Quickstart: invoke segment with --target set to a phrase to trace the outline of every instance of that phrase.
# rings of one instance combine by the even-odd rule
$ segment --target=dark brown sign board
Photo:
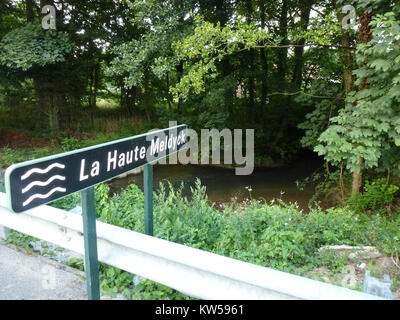
[[[182,125],[176,127],[150,132],[145,134],[60,154],[13,165],[6,170],[5,179],[9,209],[16,213],[21,213],[33,208],[53,201],[111,179],[152,162],[162,159],[187,147],[187,125]]]

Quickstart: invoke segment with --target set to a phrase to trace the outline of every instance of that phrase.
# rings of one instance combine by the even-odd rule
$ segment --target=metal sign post
[[[95,198],[94,187],[91,187],[81,192],[82,209],[83,217],[83,227],[85,254],[85,263],[86,279],[88,299],[93,300],[100,300],[99,272],[98,267],[97,240],[96,227],[95,202]]]
[[[144,166],[145,226],[145,233],[152,236],[154,232],[153,227],[153,167],[151,163],[187,148],[187,125],[182,125],[175,127],[151,132],[141,135],[95,146],[39,159],[13,165],[6,170],[5,180],[6,184],[7,203],[10,210],[15,213],[22,213],[28,210],[80,191],[82,198],[86,277],[88,298],[93,300],[100,299],[98,260],[97,246],[94,186],[98,184],[112,179],[137,168]]]
[[[145,217],[145,233],[148,235],[153,236],[154,231],[153,222],[153,168],[152,164],[146,164],[144,168],[144,195]]]

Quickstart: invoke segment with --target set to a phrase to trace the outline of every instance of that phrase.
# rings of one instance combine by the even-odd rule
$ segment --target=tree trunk
[[[151,112],[150,108],[152,107],[149,102],[150,98],[150,93],[149,78],[149,74],[147,73],[145,73],[144,78],[144,99],[143,103],[146,117],[149,122],[151,122]]]
[[[169,72],[167,72],[166,77],[167,94],[167,97],[168,109],[169,111],[173,108],[172,107],[170,92],[170,85]]]
[[[364,13],[359,16],[360,23],[359,34],[358,39],[360,44],[366,44],[370,42],[372,38],[372,33],[370,25],[369,25],[372,20],[372,14],[367,12]],[[362,166],[363,162],[363,158],[360,158],[359,163],[359,171],[355,171],[353,172],[352,195],[360,193],[363,183],[362,177],[363,175],[363,171]],[[359,86],[358,90],[361,91],[370,87],[369,83],[368,83],[366,78],[364,78]],[[364,66],[367,61],[364,61]]]
[[[229,21],[230,16],[229,9],[230,3],[227,1],[215,1],[215,12],[216,22],[220,23],[221,27],[225,27]],[[225,88],[223,94],[224,98],[225,110],[229,115],[228,121],[232,118],[233,113],[234,99],[237,87],[233,85],[234,81],[230,81],[229,84]],[[233,67],[229,56],[225,56],[220,63],[219,67],[221,76],[224,80],[232,74]]]
[[[268,94],[268,84],[267,80],[268,74],[268,63],[265,50],[266,49],[262,48],[260,50],[260,55],[262,72],[261,89],[261,93],[260,112],[261,114],[259,118],[263,127],[266,123],[266,106]],[[261,17],[261,28],[264,29],[266,25],[265,8],[265,0],[260,0],[259,7],[260,7]]]
[[[183,76],[183,68],[184,70],[183,60],[181,60],[179,64],[176,68],[178,75],[178,83],[180,82]],[[181,114],[181,110],[182,98],[179,97],[178,102],[177,109],[179,114],[180,112]]]
[[[303,59],[305,39],[304,38],[299,40],[296,44],[297,45],[294,49],[294,56],[295,64],[291,81],[290,88],[292,92],[296,92],[300,90],[302,85],[303,77],[303,73],[304,59]],[[285,104],[280,121],[280,125],[277,133],[273,142],[270,147],[270,152],[273,152],[276,148],[278,144],[283,137],[289,124],[290,119],[289,115],[293,107],[294,101],[293,102],[294,97],[293,95],[289,95]],[[300,23],[301,29],[305,32],[308,28],[309,22],[312,5],[312,1],[304,1],[301,6]]]
[[[136,86],[132,86],[129,90],[128,96],[127,99],[127,109],[130,116],[133,116],[136,105],[137,88]]]
[[[37,118],[33,121],[35,121],[36,130],[40,128],[41,120],[40,122],[42,115],[43,117],[43,109],[41,109],[45,106],[43,96],[42,98],[41,91],[40,87],[41,81],[36,73],[32,75],[33,80],[33,84],[37,101],[38,108],[42,108],[37,110]],[[35,4],[34,4],[33,0],[26,0],[26,13],[27,21],[28,23],[33,21],[35,16],[34,13],[34,8]]]
[[[120,86],[120,107],[123,108],[124,106],[124,87],[122,83]]]
[[[250,49],[247,56],[249,61],[248,63],[250,74],[248,77],[248,91],[249,95],[248,106],[248,119],[252,122],[256,121],[255,106],[255,77],[253,76],[254,62],[255,54],[254,49]],[[250,23],[252,22],[252,18],[253,10],[252,0],[246,0],[247,18],[247,22]]]
[[[342,28],[341,31],[340,42],[342,47],[348,49],[343,49],[342,54],[343,66],[343,85],[346,99],[348,95],[354,88],[354,79],[352,74],[353,68],[353,59],[352,54],[350,49],[351,43],[350,36],[349,32]],[[351,174],[353,175],[352,190],[352,194],[358,193],[360,191],[362,184],[362,172],[357,172],[355,171]],[[345,164],[341,163],[340,174],[340,181],[339,181],[343,202],[345,199],[344,184],[343,179],[343,175],[344,165]],[[339,11],[338,17],[338,21],[342,21],[345,16],[341,11],[341,5],[337,4],[336,3],[336,7]]]
[[[33,0],[26,0],[26,12],[27,22],[32,22],[34,19],[34,4]]]
[[[59,109],[57,105],[57,102],[55,98],[55,94],[52,92],[51,94],[50,92],[48,115],[49,113],[49,121],[50,129],[52,133],[57,133],[59,130]]]
[[[285,80],[287,72],[287,67],[288,47],[283,47],[278,49],[278,60],[277,65],[278,77],[279,81],[278,86],[283,92],[286,88],[286,80]],[[279,20],[279,34],[283,39],[279,45],[286,46],[288,42],[287,36],[288,38],[288,5],[287,0],[284,0],[282,4],[281,14]]]
[[[94,80],[94,76],[93,69],[90,74],[89,81],[89,104],[90,112],[91,124],[93,128],[94,126],[94,119],[93,102],[93,90]]]
[[[361,158],[358,164],[360,169],[360,171],[354,171],[352,174],[353,178],[352,183],[352,195],[354,195],[360,193],[361,188],[363,184],[363,170],[361,169],[362,167],[363,159]]]
[[[354,89],[354,79],[352,74],[353,70],[353,60],[352,53],[350,48],[351,44],[351,40],[349,32],[343,29],[342,30],[340,40],[342,47],[348,49],[343,49],[342,57],[344,65],[343,74],[343,79],[344,89],[346,96]],[[344,14],[342,12],[338,17],[340,22],[344,18]]]
[[[99,82],[99,78],[100,64],[98,63],[97,62],[94,69],[93,84],[93,94],[91,108],[91,118],[92,128],[94,125],[94,118],[95,112],[97,105],[97,97]]]

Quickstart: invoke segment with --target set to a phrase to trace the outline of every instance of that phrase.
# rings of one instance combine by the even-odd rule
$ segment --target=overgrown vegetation
[[[320,209],[313,209],[307,214],[301,211],[296,204],[286,204],[279,200],[268,203],[249,199],[238,204],[234,201],[220,208],[208,202],[205,187],[198,182],[192,190],[192,200],[182,197],[183,184],[177,191],[165,183],[154,196],[154,216],[155,236],[167,240],[263,266],[306,276],[308,271],[323,266],[334,272],[340,272],[346,263],[345,259],[334,252],[317,250],[322,247],[331,245],[374,246],[389,256],[400,253],[400,213],[398,209],[392,217],[375,210],[369,215],[362,213],[357,213],[348,207],[328,209],[326,212]],[[98,219],[104,222],[139,232],[144,232],[144,218],[143,214],[144,198],[142,191],[136,186],[132,185],[120,194],[110,197],[108,185],[101,185],[96,188],[96,210]],[[102,289],[112,294],[122,292],[128,299],[183,299],[187,297],[176,291],[143,278],[133,289],[133,275],[109,266],[102,264],[100,268]],[[58,208],[70,209],[79,203],[79,195],[74,195],[52,204]],[[74,260],[69,264],[82,269],[82,262]],[[11,241],[17,241],[19,245],[22,237],[18,236]]]

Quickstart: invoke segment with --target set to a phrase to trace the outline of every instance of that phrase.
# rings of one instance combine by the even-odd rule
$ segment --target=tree
[[[361,32],[359,37],[360,43],[357,49],[356,58],[359,68],[353,72],[357,79],[356,84],[359,89],[348,94],[346,107],[340,111],[338,116],[331,119],[331,125],[319,138],[320,144],[315,149],[319,154],[324,156],[327,161],[337,164],[344,160],[347,168],[353,173],[353,195],[361,189],[362,170],[370,168],[376,168],[384,155],[400,146],[400,111],[399,104],[400,88],[398,80],[400,55],[398,33],[399,35],[399,6],[389,4],[390,11],[384,14],[376,14],[370,23],[371,14],[367,12],[362,14]],[[385,163],[387,169],[395,169],[396,163]]]
[[[143,102],[147,116],[150,120],[150,98],[151,94],[150,89],[152,81],[156,83],[162,81],[164,93],[162,95],[167,102],[169,107],[172,108],[172,101],[169,91],[170,83],[175,79],[179,80],[182,76],[183,68],[183,62],[175,55],[171,49],[172,42],[185,37],[191,29],[192,23],[192,19],[189,15],[190,11],[195,9],[196,5],[195,1],[180,1],[170,0],[162,3],[158,1],[140,1],[130,2],[131,14],[133,18],[131,26],[140,31],[134,34],[134,37],[128,41],[117,44],[111,49],[114,54],[114,58],[107,69],[107,75],[116,78],[122,78],[123,82],[122,86],[125,90],[134,92],[135,97],[138,91],[133,88],[143,88]],[[180,111],[182,101],[178,99],[176,107]]]

